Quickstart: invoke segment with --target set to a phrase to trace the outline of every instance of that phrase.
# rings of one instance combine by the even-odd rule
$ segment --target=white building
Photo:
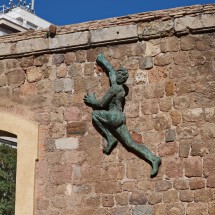
[[[52,24],[34,14],[34,10],[32,6],[34,2],[33,0],[29,5],[25,6],[21,5],[19,0],[18,5],[14,5],[12,0],[10,0],[10,7],[5,6],[5,5],[1,6],[0,11],[0,36],[8,34],[13,33],[24,31],[31,29],[35,30],[49,27]]]

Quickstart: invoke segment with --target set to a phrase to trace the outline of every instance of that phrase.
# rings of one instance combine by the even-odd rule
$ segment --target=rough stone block
[[[207,187],[210,188],[215,188],[215,175],[214,174],[210,175],[207,179]]]
[[[145,168],[144,164],[142,160],[129,160],[127,165],[127,169],[126,174],[127,172],[127,178],[132,179],[140,179],[144,177],[145,175]],[[135,171],[138,169],[140,171]]]
[[[11,54],[11,51],[12,43],[2,43],[1,41],[0,46],[1,53],[0,51],[0,56],[9,55]]]
[[[198,202],[200,203],[188,203],[187,206],[187,215],[201,214],[202,215],[208,215],[207,208],[208,210],[208,204],[206,203],[202,203]]]
[[[127,181],[123,183],[123,191],[129,191],[130,192],[134,190],[136,186],[135,182],[131,181]]]
[[[115,40],[120,41],[118,40],[129,39],[137,39],[137,26],[135,25],[129,25],[125,26],[121,26],[106,28],[96,30],[92,30],[90,31],[91,35],[91,42],[92,44],[97,43],[114,42]]]
[[[66,77],[67,73],[67,69],[66,64],[62,63],[62,64],[59,65],[61,66],[57,66],[56,69],[56,74],[57,78],[62,78]]]
[[[204,170],[204,174],[206,177],[214,174],[215,170],[215,164],[214,166],[215,162],[215,154],[213,153],[214,154],[210,154],[204,157],[203,162]]]
[[[172,203],[177,202],[179,201],[178,192],[179,191],[173,190],[169,190],[163,193],[163,202],[166,203]]]
[[[202,136],[206,139],[211,140],[209,139],[214,139],[215,137],[215,124],[213,123],[206,123],[202,125],[202,130],[201,128],[202,132]]]
[[[73,169],[71,165],[55,165],[51,167],[50,168],[50,172],[48,174],[49,179],[50,183],[50,184],[55,185],[60,185],[67,184],[71,183],[73,175]],[[67,197],[65,194],[63,197]],[[51,192],[55,192],[57,191],[53,191]],[[64,193],[66,190],[65,188]],[[61,198],[62,200],[64,199],[62,198]]]
[[[171,125],[171,122],[169,114],[161,113],[157,114],[154,118],[154,127],[156,131],[165,130],[165,129],[169,129]]]
[[[69,101],[68,100],[68,95],[65,93],[56,93],[54,96],[52,101],[55,106],[67,106]]]
[[[106,182],[100,182],[96,183],[95,190],[96,193],[111,194],[119,193],[121,190],[121,186],[118,182],[112,181],[113,182],[108,181]]]
[[[185,77],[186,78],[190,76],[192,77],[196,77],[199,72],[197,68],[193,66],[189,66],[179,65],[181,66],[175,65],[171,65],[170,68],[170,77],[171,79],[175,78],[178,79],[182,77]],[[197,62],[196,58],[195,59]]]
[[[116,204],[121,206],[128,205],[128,201],[129,197],[130,194],[127,192],[121,192],[123,193],[116,194],[115,198]]]
[[[193,190],[204,188],[205,188],[205,183],[206,185],[205,180],[206,179],[202,178],[198,177],[200,178],[196,177],[195,178],[191,178],[190,181],[190,189]]]
[[[142,23],[143,24],[138,25],[138,36],[141,38],[146,38],[144,39],[153,38],[162,37],[168,35],[171,30],[172,32],[173,28],[173,21],[171,20],[167,20],[169,21],[149,22],[151,23],[146,22]]]
[[[7,73],[9,71],[17,69],[20,67],[20,61],[19,61],[16,59],[6,59],[4,60],[3,69],[5,66],[6,70],[3,72]]]
[[[195,92],[196,88],[196,78],[184,77],[186,78],[183,78],[179,81],[176,83],[176,91],[177,95],[187,95],[185,94],[189,95],[189,93]]]
[[[141,57],[140,60],[140,69],[149,69],[153,67],[153,58],[150,56],[144,56],[146,57]]]
[[[173,96],[175,93],[175,85],[173,81],[171,79],[169,82],[168,80],[165,84],[165,88],[166,96]]]
[[[164,94],[164,87],[163,83],[156,83],[158,84],[153,84],[145,85],[143,92],[144,97],[148,99],[153,98],[162,98]]]
[[[190,17],[188,16],[180,18],[176,18],[174,21],[174,28],[177,34],[178,33],[188,33],[190,28],[191,32],[192,31],[206,30],[211,28],[213,29],[215,25],[215,14],[204,14],[200,16]]]
[[[175,203],[170,203],[166,205],[166,214],[164,215],[182,215],[182,214],[184,215],[185,213],[185,206],[184,204],[180,202],[179,203],[173,202]]]
[[[185,96],[179,96],[174,98],[173,101],[173,105],[175,108],[175,109],[179,110],[183,110],[188,108],[190,105],[190,100],[188,96],[184,95]]]
[[[104,212],[100,214],[99,215],[109,214],[114,215],[130,215],[131,211],[130,213],[130,207],[128,206],[124,206],[122,207],[112,208],[107,211],[109,212],[104,213]],[[94,215],[98,215],[96,212],[96,214]]]
[[[147,205],[145,206],[135,206],[132,210],[132,215],[151,215],[153,214],[153,210],[152,206]]]
[[[105,181],[117,179],[118,180],[122,180],[125,176],[125,166],[122,164],[118,163],[118,165],[113,165],[115,164],[111,165],[111,164],[101,169],[100,178],[100,180]]]
[[[214,122],[215,120],[215,108],[205,108],[205,115],[206,121],[210,122]]]
[[[159,45],[155,45],[149,41],[150,42],[146,42],[146,48],[145,55],[148,56],[155,56],[161,53],[160,46]]]
[[[170,64],[173,60],[173,56],[169,53],[165,53],[165,54],[162,53],[158,55],[154,58],[154,65],[159,66],[165,66]]]
[[[6,82],[7,84],[6,79],[6,78],[5,74],[1,74],[0,77],[0,87],[6,86]]]
[[[63,63],[65,58],[64,59],[64,54],[54,54],[52,57],[52,64],[54,65],[58,65],[62,63]]]
[[[181,122],[181,114],[177,111],[173,111],[171,112],[172,124],[176,126],[177,125]]]
[[[157,114],[159,112],[159,108],[158,103],[156,99],[149,99],[145,100],[145,101],[141,103],[141,112],[145,115]]]
[[[178,151],[178,147],[176,143],[175,142],[171,142],[169,143],[163,143],[159,144],[158,149],[159,156],[163,157],[170,156],[171,156],[177,153]]]
[[[170,181],[160,180],[156,182],[155,185],[155,189],[157,192],[166,191],[172,188],[172,183]]]
[[[17,87],[21,85],[23,82],[24,84],[25,78],[25,72],[22,70],[16,70],[12,71],[8,73],[7,72],[7,76],[8,84],[12,86]]]
[[[113,195],[110,195],[106,196],[102,196],[102,206],[105,207],[113,207],[114,205],[114,196]]]
[[[195,40],[196,38],[192,36],[183,36],[185,37],[181,37],[180,42],[180,44],[181,50],[185,51],[194,49],[195,45]]]
[[[76,60],[77,63],[84,63],[86,60],[86,50],[79,50],[75,52]]]
[[[182,115],[183,116],[183,120],[193,122],[200,121],[204,119],[204,112],[202,108],[197,108],[193,109],[185,110]]]
[[[72,123],[68,123],[67,126],[67,136],[70,137],[68,136],[79,135],[84,135],[86,132],[86,122],[70,122]]]
[[[164,141],[164,136],[163,132],[149,131],[145,132],[144,132],[142,136],[143,136],[143,142],[149,143],[153,144],[151,143],[159,143],[163,141]]]
[[[48,49],[48,40],[40,38],[35,38],[37,39],[31,39],[18,41],[16,44],[14,51],[14,53],[18,54],[31,52],[43,50]]]
[[[189,189],[189,181],[185,179],[179,179],[181,178],[174,180],[173,183],[173,187],[177,190],[184,190]]]
[[[180,52],[174,53],[173,58],[176,65],[184,65],[189,66],[191,62],[190,61],[189,53],[184,51],[185,52]]]
[[[194,199],[194,195],[193,191],[187,190],[181,190],[183,191],[179,191],[179,198],[181,202],[192,202]]]
[[[130,52],[131,56],[141,56],[145,55],[147,56],[149,55],[145,54],[146,48],[146,42],[144,41],[142,41],[135,44],[132,44]],[[123,54],[124,55],[125,55],[124,51]],[[130,50],[125,50],[128,51]]]
[[[57,37],[50,39],[49,40],[49,48],[51,49],[55,48],[70,47],[83,46],[88,44],[89,40],[89,32],[87,31],[83,31],[85,32],[78,32],[66,34],[60,35]]]
[[[26,83],[22,85],[21,84],[20,91],[20,95],[25,96],[31,96],[36,95],[37,91],[36,90],[36,84],[34,83]]]
[[[61,139],[56,139],[55,142],[56,149],[61,150],[70,150],[77,149],[79,145],[79,139],[77,138],[59,138]]]
[[[127,117],[131,117],[134,118],[139,116],[139,105],[138,103],[128,102],[127,101],[125,108],[124,112],[125,111]]]
[[[76,121],[80,120],[81,116],[81,112],[80,108],[76,107],[69,107],[67,108],[66,108],[64,112],[65,120],[68,121]]]
[[[146,193],[141,191],[133,191],[130,197],[129,202],[130,204],[135,205],[145,205],[147,202]]]
[[[209,215],[214,215],[215,213],[215,201],[211,201],[209,204],[209,206],[208,211]]]
[[[175,139],[175,130],[169,129],[168,129],[165,134],[165,138],[166,138],[165,142],[173,142]]]
[[[162,204],[156,204],[154,207],[154,215],[166,215],[166,205],[161,203]]]
[[[139,69],[136,73],[135,80],[137,84],[140,83],[148,83],[149,82],[148,79],[148,71],[140,70]]]
[[[162,40],[160,48],[162,52],[175,52],[179,51],[179,39],[175,37],[170,37],[172,38],[167,38]]]
[[[54,84],[55,90],[55,92],[68,92],[72,91],[73,87],[73,83],[72,79],[68,78],[63,78],[55,80]]]
[[[93,75],[94,73],[94,63],[87,63],[85,64],[84,65],[84,74],[87,75]]]
[[[69,52],[65,54],[65,63],[66,65],[70,65],[70,64],[75,62],[76,60],[76,58],[75,53],[71,52]]]
[[[148,201],[148,202],[150,205],[154,205],[159,203],[162,202],[162,194],[160,193],[154,192],[150,192],[147,197]]]
[[[166,68],[162,67],[154,67],[148,71],[148,75],[149,83],[155,83],[162,82],[167,78],[168,74],[168,72]]]
[[[177,135],[180,140],[185,139],[192,139],[199,134],[199,130],[196,124],[190,123],[182,123],[184,124],[180,124],[176,129]]]
[[[20,66],[24,68],[26,68],[32,66],[33,66],[33,64],[34,60],[32,56],[30,57],[24,57],[21,59]]]
[[[203,171],[202,160],[200,157],[190,157],[185,160],[185,176],[190,177],[198,177],[202,176]]]
[[[169,178],[179,178],[183,176],[183,166],[181,164],[182,161],[180,160],[169,160],[166,162],[165,169],[165,173],[167,177],[167,178],[171,179]]]
[[[48,56],[46,55],[41,55],[37,57],[34,59],[34,65],[37,66],[41,66],[47,63],[48,63]]]
[[[43,73],[41,68],[37,67],[33,67],[27,70],[27,79],[29,83],[31,82],[35,82],[41,80],[43,77]]]
[[[181,140],[179,144],[179,156],[182,158],[187,158],[189,155],[191,146],[190,142],[187,141],[189,140]]]
[[[198,189],[200,190],[195,190],[194,193],[194,201],[197,202],[204,202],[206,203],[211,201],[212,199],[213,201],[213,190],[211,189]]]

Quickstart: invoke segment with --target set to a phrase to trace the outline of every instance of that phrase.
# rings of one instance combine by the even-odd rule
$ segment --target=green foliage
[[[6,145],[0,145],[0,215],[14,215],[15,213],[15,195],[16,175],[16,164],[17,150]]]

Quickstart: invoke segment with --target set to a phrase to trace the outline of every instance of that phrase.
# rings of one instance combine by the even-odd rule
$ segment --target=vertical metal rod
[[[31,10],[34,11],[34,0],[32,0],[31,6]]]

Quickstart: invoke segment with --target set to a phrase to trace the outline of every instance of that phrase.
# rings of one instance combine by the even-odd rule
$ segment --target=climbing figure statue
[[[107,145],[103,150],[105,154],[110,154],[113,149],[117,144],[119,140],[128,150],[132,151],[148,161],[152,164],[151,177],[155,176],[157,174],[159,167],[161,163],[161,159],[152,153],[147,147],[142,144],[137,144],[132,138],[127,128],[126,123],[126,117],[123,111],[123,104],[126,95],[126,91],[124,83],[128,80],[128,72],[126,69],[122,68],[117,71],[113,68],[111,64],[107,61],[103,54],[99,54],[96,59],[97,64],[103,69],[109,78],[110,83],[110,87],[106,93],[101,100],[97,100],[95,94],[89,95],[85,95],[84,100],[85,104],[93,108],[92,118],[93,122],[100,133],[105,137],[107,141]]]

